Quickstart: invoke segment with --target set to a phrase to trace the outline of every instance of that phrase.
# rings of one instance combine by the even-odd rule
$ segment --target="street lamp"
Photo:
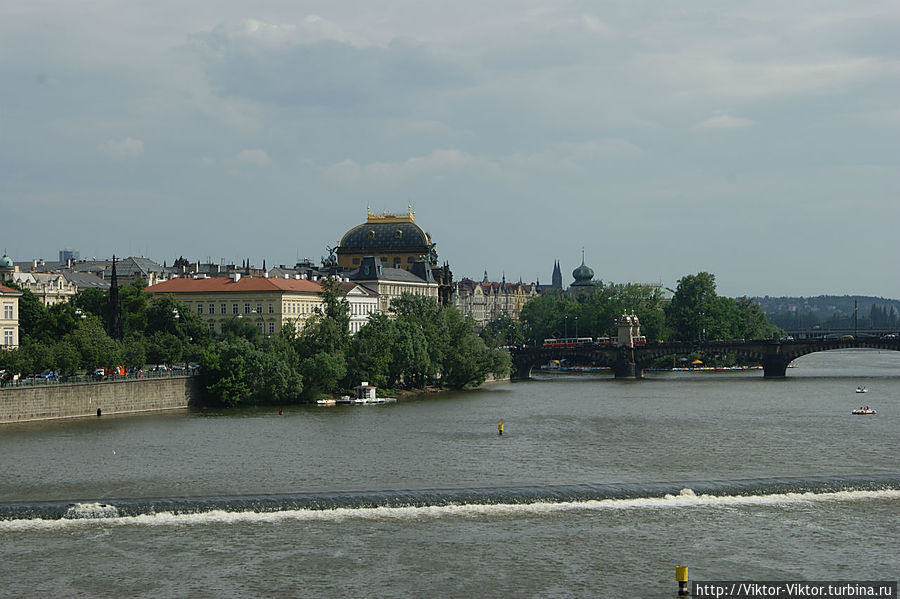
[[[567,314],[565,317],[564,315],[564,345],[568,345],[567,323],[568,318]]]
[[[575,331],[576,335],[575,336],[577,341],[578,335],[578,316],[575,316]]]

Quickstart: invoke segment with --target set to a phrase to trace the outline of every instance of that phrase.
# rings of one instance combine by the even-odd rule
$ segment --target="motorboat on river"
[[[867,393],[868,391],[867,387],[862,386],[858,386],[856,389],[856,393]]]
[[[867,407],[865,408],[861,408],[852,410],[851,414],[856,415],[874,415],[877,413],[876,410]]]
[[[396,398],[377,397],[376,392],[376,387],[370,385],[364,380],[359,386],[355,388],[355,397],[351,397],[346,394],[339,399],[321,399],[317,401],[317,405],[357,404],[379,404],[396,402]]]

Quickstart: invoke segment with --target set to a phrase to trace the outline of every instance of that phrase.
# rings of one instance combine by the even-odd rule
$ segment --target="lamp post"
[[[576,341],[578,337],[578,316],[576,316],[574,317],[575,321],[575,325]]]
[[[568,315],[564,316],[564,345],[568,345],[567,325]]]

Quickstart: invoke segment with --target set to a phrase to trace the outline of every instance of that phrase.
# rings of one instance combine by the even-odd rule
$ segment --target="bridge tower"
[[[626,313],[617,319],[617,345],[632,348],[634,347],[634,337],[640,337],[640,325],[638,317],[633,314],[630,315]]]
[[[625,313],[616,320],[617,328],[617,344],[619,354],[613,369],[615,377],[628,379],[641,378],[642,374],[641,369],[637,366],[634,355],[634,338],[640,336],[640,324],[637,315]]]

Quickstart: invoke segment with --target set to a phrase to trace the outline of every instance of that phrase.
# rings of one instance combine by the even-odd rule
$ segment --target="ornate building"
[[[471,316],[477,325],[481,328],[502,315],[506,315],[518,322],[521,310],[525,303],[538,295],[537,284],[507,283],[505,279],[500,282],[490,282],[486,271],[483,280],[479,283],[465,277],[455,284],[454,303],[463,315]]]
[[[367,219],[365,223],[356,226],[345,233],[336,249],[338,265],[346,269],[358,269],[362,263],[363,257],[376,256],[384,267],[412,270],[413,264],[417,261],[423,259],[432,267],[436,267],[436,258],[435,245],[428,234],[415,223],[415,214],[409,206],[405,214],[382,213],[377,215],[367,210]]]
[[[350,282],[356,283],[375,293],[378,299],[378,311],[384,313],[388,312],[391,300],[400,297],[405,293],[424,296],[439,301],[439,286],[432,274],[430,266],[424,261],[420,260],[413,263],[413,267],[408,271],[403,269],[387,267],[382,260],[375,256],[367,256],[362,259],[359,268],[349,274],[348,278]]]

